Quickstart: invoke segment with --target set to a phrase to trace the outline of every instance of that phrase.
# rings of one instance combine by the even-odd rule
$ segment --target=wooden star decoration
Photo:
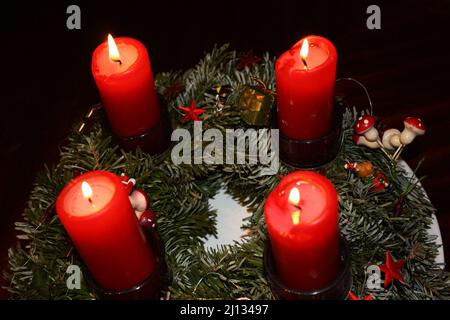
[[[348,296],[349,300],[361,300],[361,299],[354,294],[350,291],[349,292]],[[373,296],[373,294],[370,294],[368,295],[362,299],[363,300],[365,301],[372,300]]]
[[[195,101],[192,101],[189,107],[181,106],[179,106],[180,109],[185,112],[184,116],[181,121],[183,124],[191,120],[194,121],[199,121],[199,115],[200,115],[207,111],[204,109],[197,108],[196,105]]]
[[[394,279],[397,280],[402,283],[405,283],[404,278],[400,271],[405,264],[406,260],[401,260],[395,261],[392,257],[390,250],[386,251],[386,264],[379,267],[381,272],[385,273],[384,287],[387,288],[388,285],[393,282]]]

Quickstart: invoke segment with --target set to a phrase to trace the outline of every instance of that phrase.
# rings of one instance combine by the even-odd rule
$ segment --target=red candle
[[[140,227],[130,202],[124,185],[118,177],[112,173],[103,171],[94,171],[79,176],[69,183],[62,191],[57,199],[56,208],[59,217],[66,230],[92,275],[100,285],[107,289],[120,290],[130,288],[146,279],[155,270],[155,258]]]
[[[131,38],[117,38],[115,42],[110,34],[107,41],[97,47],[93,54],[92,61],[92,72],[100,94],[102,102],[106,110],[114,134],[125,137],[139,135],[151,129],[160,119],[160,110],[149,58],[146,48],[141,42]]]
[[[298,42],[289,50],[281,55],[276,62],[276,75],[278,110],[278,125],[282,135],[298,140],[306,140],[318,138],[329,133],[332,128],[332,117],[337,56],[336,49],[330,41],[318,36],[308,36]]]
[[[277,272],[282,282],[290,288],[301,290],[313,290],[322,288],[336,277],[339,269],[340,260],[339,247],[338,200],[337,193],[330,181],[318,173],[307,171],[297,171],[286,176],[268,196],[265,206],[265,217],[272,248],[273,255]]]

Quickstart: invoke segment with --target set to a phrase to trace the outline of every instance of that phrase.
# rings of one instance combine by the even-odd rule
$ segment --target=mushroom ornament
[[[380,140],[378,131],[375,127],[375,117],[368,115],[360,116],[354,125],[355,134],[353,136],[354,144],[366,146],[372,149],[380,148],[383,153],[391,160],[397,160],[405,146],[411,143],[415,138],[417,136],[425,134],[426,130],[426,126],[421,119],[413,117],[407,117],[404,121],[404,130],[401,132],[394,128],[389,129],[384,132],[381,140]],[[394,151],[393,154],[388,152],[387,150]]]
[[[400,140],[403,145],[406,145],[411,143],[417,135],[424,135],[426,130],[426,126],[425,125],[420,118],[409,117],[404,120],[404,124],[405,128],[401,134]]]
[[[394,129],[389,129],[384,132],[382,138],[382,143],[384,147],[388,150],[394,150],[400,146],[401,145],[400,138],[401,133],[398,129],[392,128]]]
[[[379,139],[379,135],[378,131],[375,127],[375,118],[369,115],[365,115],[360,117],[357,121],[354,126],[355,133],[359,135],[363,135],[368,141],[373,142],[377,142]]]
[[[357,145],[362,145],[372,149],[376,149],[380,147],[377,142],[374,142],[368,141],[365,137],[360,135],[354,134],[353,137],[353,142]]]
[[[381,150],[390,160],[391,158],[389,154],[388,154],[379,138],[379,133],[375,126],[375,117],[368,115],[360,116],[354,125],[354,129],[355,133],[360,138],[353,136],[353,141],[358,145],[363,145],[368,147],[372,149],[381,148]]]
[[[404,121],[404,129],[401,133],[399,138],[400,142],[400,146],[397,149],[393,156],[394,160],[398,159],[405,146],[409,144],[414,140],[416,136],[424,135],[426,131],[426,126],[423,121],[419,118],[411,117],[407,117]]]

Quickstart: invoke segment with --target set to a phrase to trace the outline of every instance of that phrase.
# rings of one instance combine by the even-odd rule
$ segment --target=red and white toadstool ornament
[[[355,135],[353,137],[353,141],[358,145],[363,145],[368,147],[372,149],[380,148],[383,153],[390,159],[391,159],[390,155],[388,154],[379,138],[379,133],[375,126],[375,117],[368,115],[364,115],[359,117],[354,126]]]
[[[373,142],[377,142],[378,139],[379,141],[379,135],[378,131],[375,127],[375,118],[372,116],[368,115],[364,115],[364,116],[359,117],[354,126],[355,133],[359,135],[363,135],[368,141]]]
[[[355,133],[353,139],[354,143],[358,145],[362,145],[373,149],[380,148],[383,153],[391,160],[397,160],[405,146],[411,143],[415,138],[417,136],[425,134],[426,130],[426,126],[421,119],[413,117],[407,117],[404,121],[404,130],[401,132],[394,128],[386,130],[383,134],[382,140],[380,140],[378,131],[375,127],[375,117],[368,115],[364,115],[359,118],[354,125],[354,129]],[[387,150],[396,150],[393,154],[388,152]]]
[[[426,131],[426,126],[423,121],[419,118],[413,117],[407,117],[404,121],[404,129],[401,133],[400,137],[400,141],[401,145],[398,148],[394,154],[393,159],[398,159],[405,146],[409,144],[414,140],[416,136],[424,135]]]
[[[422,120],[420,118],[408,117],[404,120],[404,129],[401,134],[400,139],[401,143],[404,145],[410,144],[415,138],[416,136],[420,135],[424,135],[426,131],[426,127]]]
[[[382,139],[382,143],[384,147],[388,150],[394,150],[400,146],[401,145],[400,138],[401,132],[397,129],[394,128],[386,130],[383,134]]]
[[[353,137],[353,142],[357,145],[362,145],[368,147],[372,149],[375,149],[380,147],[378,143],[369,141],[364,136],[356,134],[354,134]]]

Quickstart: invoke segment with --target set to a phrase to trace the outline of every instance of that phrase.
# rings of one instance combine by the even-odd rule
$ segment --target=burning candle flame
[[[112,61],[121,63],[120,53],[119,52],[116,44],[111,34],[108,34],[108,41],[109,57]]]
[[[300,50],[300,56],[304,65],[306,70],[308,69],[307,63],[306,60],[307,56],[308,58],[309,50],[309,43],[307,39],[308,38],[305,38],[302,44],[302,46]]]
[[[300,221],[300,211],[298,210],[296,211],[294,211],[291,215],[293,225],[298,225]]]
[[[300,201],[300,193],[298,189],[299,188],[293,187],[290,192],[289,197],[289,202],[294,205],[298,205]]]
[[[298,205],[300,202],[300,192],[298,188],[294,187],[293,187],[290,192],[289,197],[288,199],[291,204],[295,206],[299,209]],[[293,225],[298,225],[300,221],[300,218],[301,210],[295,210],[291,215],[291,217]]]
[[[90,202],[92,202],[92,198],[93,192],[91,186],[85,181],[83,181],[81,187],[83,196]]]

